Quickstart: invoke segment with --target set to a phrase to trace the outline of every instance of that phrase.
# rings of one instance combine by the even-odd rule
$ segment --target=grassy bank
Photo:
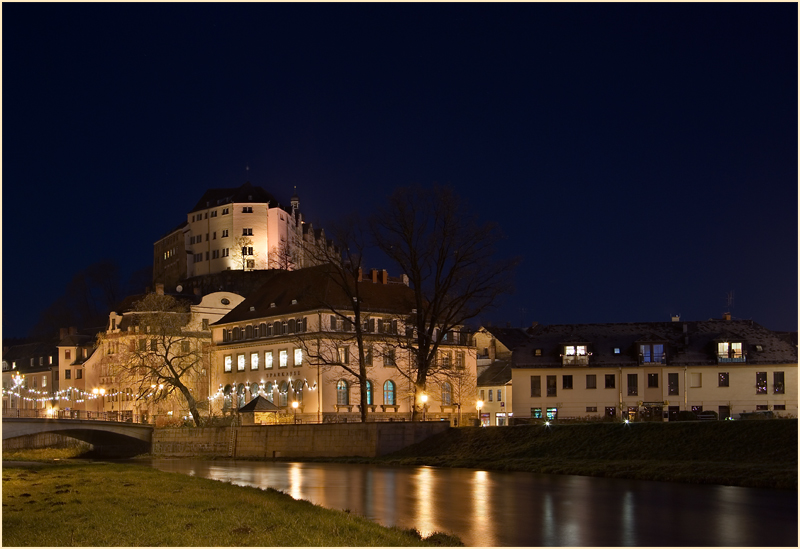
[[[425,465],[607,477],[787,489],[797,489],[798,447],[798,420],[736,421],[648,423],[599,423],[453,429],[396,453],[369,461],[394,465]]]
[[[148,467],[103,463],[51,463],[3,467],[2,545],[7,546],[427,546],[460,544],[457,538],[435,533],[424,541],[413,531],[383,527],[365,518],[316,506],[307,501],[298,501],[278,491],[235,486],[215,481],[159,471]]]

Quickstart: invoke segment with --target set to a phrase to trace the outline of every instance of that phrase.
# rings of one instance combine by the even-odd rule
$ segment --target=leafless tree
[[[138,332],[133,336],[125,336],[125,345],[119,345],[119,351],[114,357],[109,369],[120,382],[135,387],[136,399],[153,403],[164,402],[178,395],[184,400],[197,427],[201,425],[201,418],[193,391],[203,383],[202,377],[206,369],[205,356],[210,339],[206,333],[189,331],[190,312],[189,305],[170,296],[149,294],[134,304],[132,312],[133,322],[138,325]],[[101,347],[120,336],[112,334],[101,334],[98,339]]]
[[[422,188],[410,187],[396,190],[390,197],[387,205],[378,211],[371,221],[371,233],[377,245],[408,277],[410,287],[414,293],[414,314],[408,320],[407,339],[397,341],[410,352],[411,367],[417,398],[412,417],[416,417],[419,409],[419,395],[425,392],[429,375],[437,369],[437,358],[440,346],[469,320],[496,304],[498,298],[512,290],[512,275],[518,259],[499,259],[495,257],[495,247],[502,237],[496,225],[480,223],[475,216],[468,212],[451,188],[445,187]]]
[[[241,270],[251,270],[255,268],[255,264],[258,257],[258,252],[254,250],[253,241],[252,237],[242,235],[234,238],[231,251],[231,255],[237,266],[237,267],[241,267]]]
[[[269,268],[273,269],[290,270],[297,268],[298,264],[298,260],[297,253],[289,245],[286,241],[281,241],[278,245],[273,247],[269,254]]]
[[[300,340],[310,361],[324,368],[335,368],[346,372],[359,388],[359,397],[361,421],[365,423],[367,416],[367,378],[368,346],[365,340],[364,322],[368,319],[368,314],[363,311],[362,287],[359,281],[364,268],[362,264],[366,245],[366,235],[357,215],[346,217],[339,223],[334,225],[329,232],[330,242],[319,243],[307,242],[302,251],[312,263],[318,265],[327,265],[325,272],[326,279],[333,287],[333,291],[326,295],[321,294],[316,305],[329,311],[336,324],[336,332],[329,337]],[[354,345],[357,352],[355,357],[351,358],[346,350],[350,345]]]

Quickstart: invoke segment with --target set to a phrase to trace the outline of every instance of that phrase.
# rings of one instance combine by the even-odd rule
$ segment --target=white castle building
[[[165,284],[168,289],[188,278],[231,270],[297,269],[315,264],[304,251],[310,246],[329,246],[322,229],[315,230],[310,224],[303,221],[299,208],[299,199],[295,193],[288,207],[280,204],[275,197],[263,189],[248,182],[237,188],[208,189],[188,214],[185,221],[154,243],[154,282]]]

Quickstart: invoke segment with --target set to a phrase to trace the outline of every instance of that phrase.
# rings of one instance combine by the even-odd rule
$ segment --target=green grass
[[[348,460],[352,462],[368,461],[394,465],[422,465],[594,476],[785,489],[797,489],[798,447],[797,420],[770,420],[766,421],[739,421],[644,423],[598,423],[452,429],[396,453],[373,460]]]
[[[383,527],[365,518],[344,512],[326,509],[271,489],[262,490],[160,471],[144,466],[102,463],[61,463],[3,467],[2,545],[9,546],[406,546],[462,545],[458,538],[439,533],[422,540],[416,531]]]
[[[77,457],[83,453],[85,449],[76,447],[70,448],[56,449],[52,448],[9,450],[2,451],[2,460],[7,461],[50,461],[58,459],[68,459]]]

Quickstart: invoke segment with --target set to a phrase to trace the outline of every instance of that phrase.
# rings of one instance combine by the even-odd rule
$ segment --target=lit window
[[[273,352],[271,351],[266,351],[265,354],[265,368],[270,370],[273,366]]]
[[[767,372],[756,372],[756,390],[757,394],[767,394]]]
[[[232,370],[232,356],[230,355],[226,355],[224,359],[224,371],[227,372],[231,372]]]
[[[387,380],[384,384],[383,388],[384,392],[384,405],[396,405],[395,396],[395,385],[393,381]]]
[[[448,382],[444,382],[442,385],[442,405],[447,406],[452,404],[452,385]],[[500,392],[498,389],[498,396],[497,400],[500,401]]]
[[[259,356],[258,352],[254,352],[252,353],[251,354],[251,370],[258,370],[259,364]]]
[[[349,405],[349,387],[347,381],[343,380],[339,380],[337,384],[337,405]]]
[[[294,366],[300,366],[302,365],[303,355],[302,350],[298,348],[299,349],[294,349]]]
[[[664,353],[664,348],[663,344],[644,344],[640,346],[640,360],[644,363],[664,363],[665,356]]]
[[[245,371],[245,355],[240,353],[237,357],[237,371]]]
[[[288,363],[288,351],[286,350],[281,350],[279,356],[279,361],[280,359],[279,365],[282,369],[283,368],[287,367]]]
[[[744,362],[744,357],[741,342],[718,342],[718,358],[720,362],[729,362],[733,361],[738,362]]]

